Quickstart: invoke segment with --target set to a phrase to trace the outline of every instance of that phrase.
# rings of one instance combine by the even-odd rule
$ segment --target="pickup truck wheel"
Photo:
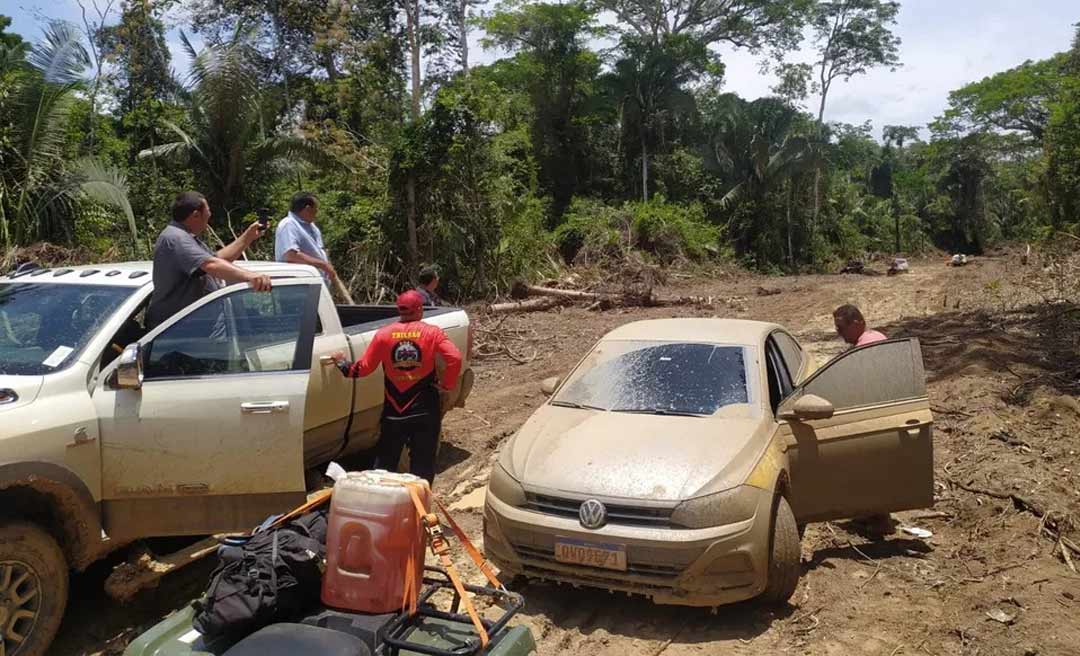
[[[0,656],[44,656],[61,624],[68,597],[68,567],[62,551],[54,538],[36,525],[22,521],[0,525]]]
[[[787,601],[795,591],[801,571],[801,550],[800,537],[795,518],[788,502],[784,497],[780,496],[775,504],[772,532],[770,538],[770,556],[767,585],[759,599],[763,602],[771,604],[781,604]]]

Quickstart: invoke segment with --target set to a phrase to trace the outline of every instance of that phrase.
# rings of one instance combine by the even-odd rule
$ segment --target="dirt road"
[[[939,261],[914,262],[911,273],[899,276],[805,276],[774,279],[735,273],[710,280],[682,279],[665,292],[723,299],[711,308],[635,309],[595,312],[574,308],[507,318],[499,327],[511,346],[510,353],[479,362],[477,385],[468,409],[455,411],[446,421],[438,488],[458,506],[463,525],[479,541],[483,484],[499,447],[542,401],[538,380],[568,371],[599,336],[624,322],[666,316],[722,316],[776,321],[790,328],[821,360],[842,349],[832,330],[831,309],[846,301],[860,305],[872,325],[892,336],[918,336],[922,342],[937,425],[935,439],[937,501],[934,512],[900,513],[901,524],[929,529],[934,537],[923,540],[897,535],[885,541],[871,542],[843,523],[810,526],[803,542],[804,574],[790,606],[775,611],[748,604],[711,611],[657,606],[643,599],[542,584],[526,585],[527,608],[521,620],[533,629],[543,654],[588,654],[592,656],[676,656],[684,654],[1004,654],[1079,654],[1080,646],[1080,578],[1059,555],[1058,530],[1080,543],[1074,522],[1080,511],[1077,452],[1080,448],[1080,409],[1075,400],[1078,365],[1075,314],[1062,306],[1033,313],[1016,309],[1039,297],[1032,285],[1033,268],[1021,267],[1017,258],[1001,256],[953,270]],[[72,612],[54,652],[59,656],[118,652],[136,633],[198,593],[208,568],[204,565],[177,574],[124,609],[102,599],[93,582],[100,572],[76,578]],[[779,293],[759,295],[760,286]]]

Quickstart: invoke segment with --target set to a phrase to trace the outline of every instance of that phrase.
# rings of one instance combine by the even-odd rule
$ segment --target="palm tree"
[[[622,55],[604,79],[607,89],[614,97],[620,109],[620,123],[631,153],[637,148],[640,155],[642,199],[648,202],[650,161],[656,149],[664,147],[664,128],[680,118],[692,115],[694,108],[694,97],[685,87],[697,80],[710,69],[710,56],[706,46],[685,35],[673,35],[656,42],[624,37],[620,47]],[[636,137],[637,143],[630,141]]]
[[[89,64],[89,58],[77,30],[70,24],[55,21],[46,29],[43,41],[33,48],[27,61],[22,61],[15,53],[5,52],[0,73],[13,81],[9,107],[3,109],[11,120],[11,145],[0,152],[0,235],[6,248],[37,239],[70,238],[72,224],[80,202],[87,198],[121,209],[125,214],[133,242],[139,244],[134,215],[128,200],[125,176],[115,168],[91,158],[67,162],[63,151],[66,124],[77,92],[84,82],[82,75]]]
[[[728,210],[741,201],[751,203],[754,211],[741,217],[751,222],[736,230],[735,235],[745,237],[745,245],[754,242],[756,237],[766,235],[770,230],[764,223],[772,213],[765,206],[770,196],[786,187],[785,203],[786,215],[785,229],[789,264],[794,264],[793,233],[794,229],[792,213],[797,189],[804,175],[823,165],[823,150],[820,143],[808,137],[791,134],[799,113],[783,101],[775,98],[765,98],[749,103],[733,96],[719,98],[711,122],[711,164],[732,184],[718,204]]]
[[[248,33],[239,30],[230,41],[196,51],[184,33],[180,36],[192,61],[189,84],[190,98],[187,129],[166,120],[163,124],[176,136],[176,140],[142,151],[138,156],[170,160],[190,167],[202,185],[212,208],[227,213],[241,206],[246,197],[246,186],[254,176],[282,165],[286,158],[314,163],[324,163],[329,159],[314,143],[297,134],[274,133],[266,124],[275,117],[274,98],[265,91],[265,66]]]

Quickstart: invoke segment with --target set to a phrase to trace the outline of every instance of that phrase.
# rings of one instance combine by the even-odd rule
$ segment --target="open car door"
[[[917,339],[882,341],[845,352],[824,365],[781,403],[777,413],[789,457],[793,510],[799,523],[822,521],[932,506],[933,500],[932,416],[927,395],[921,351]]]
[[[321,280],[275,280],[272,292],[259,293],[242,284],[224,288],[189,306],[141,339],[138,351],[140,378],[121,383],[106,370],[93,397],[101,421],[103,510],[106,531],[111,537],[198,534],[250,529],[268,515],[293,508],[305,500],[303,440],[305,398],[309,380]],[[110,367],[123,367],[128,351]]]

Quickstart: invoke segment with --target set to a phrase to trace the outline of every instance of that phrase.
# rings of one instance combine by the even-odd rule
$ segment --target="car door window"
[[[920,349],[916,339],[879,342],[848,351],[829,362],[802,386],[803,393],[816,395],[829,401],[837,411],[854,409],[881,404],[922,398],[926,396],[925,376]]]
[[[789,372],[793,378],[798,376],[803,364],[803,353],[797,342],[789,335],[780,331],[773,333],[772,337],[779,350],[781,355],[787,366]]]
[[[769,384],[770,401],[773,412],[775,413],[780,403],[794,390],[791,378],[776,346],[771,338],[766,343],[766,356]]]
[[[147,344],[144,356],[145,380],[213,375],[284,371],[309,368],[310,364],[297,354],[297,346],[309,306],[312,286],[305,285],[277,286],[268,294],[245,289],[207,303],[176,322]]]

